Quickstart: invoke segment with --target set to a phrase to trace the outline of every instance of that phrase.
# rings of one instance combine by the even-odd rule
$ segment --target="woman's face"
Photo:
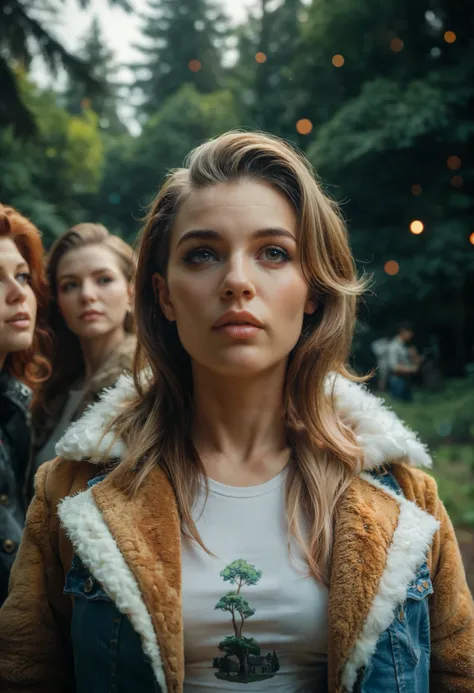
[[[130,307],[131,289],[121,269],[115,253],[104,246],[98,244],[72,250],[65,254],[59,262],[57,272],[57,300],[59,309],[69,329],[82,341],[104,336],[116,330],[123,330],[124,321],[127,311]]]
[[[168,319],[175,321],[182,344],[195,363],[212,371],[228,375],[251,375],[284,363],[300,336],[304,313],[313,313],[317,305],[310,298],[299,260],[297,219],[294,209],[286,197],[264,182],[244,181],[219,184],[192,192],[177,214],[171,236],[168,270],[166,281],[157,274],[154,278],[162,309]]]
[[[0,369],[8,353],[21,351],[29,348],[32,343],[35,325],[37,308],[37,301],[31,285],[31,278],[29,266],[12,240],[8,238],[0,238]]]

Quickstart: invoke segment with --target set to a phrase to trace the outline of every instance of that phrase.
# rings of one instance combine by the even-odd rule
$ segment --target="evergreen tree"
[[[113,78],[117,71],[112,51],[104,43],[101,28],[98,19],[94,17],[88,31],[84,37],[80,52],[80,56],[84,63],[88,72],[94,80],[91,84],[87,85],[70,77],[65,97],[67,109],[74,114],[80,114],[84,108],[91,108],[99,117],[99,126],[102,131],[117,134],[127,131],[117,114],[118,94],[118,84],[114,82]]]
[[[300,42],[302,20],[305,16],[305,7],[302,0],[284,0],[276,6],[268,0],[259,0],[255,8],[258,12],[252,12],[244,25],[237,30],[238,48],[239,56],[234,70],[235,74],[236,92],[242,101],[242,110],[250,118],[249,125],[286,137],[294,137],[294,116],[296,103],[302,100],[294,91],[292,63]]]
[[[143,61],[131,66],[136,75],[135,89],[141,93],[142,101],[138,112],[146,117],[160,109],[167,97],[174,95],[185,83],[191,83],[200,93],[210,93],[219,87],[222,77],[221,52],[228,34],[226,20],[216,0],[149,0],[149,12],[142,16],[143,24],[142,30],[145,42],[135,47],[143,54]]]
[[[346,202],[343,209],[350,220],[353,253],[375,277],[375,293],[367,297],[372,327],[386,334],[388,313],[392,323],[409,318],[417,325],[417,331],[442,335],[446,365],[451,373],[461,374],[473,337],[473,310],[470,294],[474,281],[474,260],[472,231],[474,170],[471,153],[474,145],[474,127],[471,114],[474,104],[474,91],[470,77],[474,68],[474,54],[471,47],[472,16],[463,0],[440,0],[434,10],[428,0],[401,0],[397,3],[377,0],[317,0],[311,5],[303,43],[297,59],[298,90],[306,96],[299,115],[310,119],[315,127],[310,137],[301,138],[308,143],[308,156],[325,180],[338,185],[334,193]]]
[[[19,65],[24,69],[28,69],[34,56],[40,56],[49,73],[55,77],[60,67],[86,83],[90,83],[92,79],[83,62],[68,51],[62,43],[49,31],[58,13],[57,3],[50,0],[4,0],[0,5],[0,80],[2,97],[0,101],[0,127],[12,125],[17,135],[28,137],[39,132],[33,115],[28,109],[22,99],[14,68]],[[120,6],[127,11],[131,9],[128,0],[109,0],[109,4]],[[87,7],[90,0],[78,0],[81,7]]]

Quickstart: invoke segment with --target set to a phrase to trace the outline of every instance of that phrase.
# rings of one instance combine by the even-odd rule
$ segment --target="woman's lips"
[[[255,325],[243,323],[229,323],[227,324],[213,329],[217,332],[222,333],[227,335],[236,339],[246,339],[254,336],[263,329]]]
[[[31,319],[28,317],[24,316],[24,317],[15,318],[9,321],[7,323],[16,329],[21,330],[29,328],[31,323]]]
[[[81,321],[86,322],[93,322],[99,319],[103,316],[103,313],[102,313],[95,311],[84,312],[80,317]]]

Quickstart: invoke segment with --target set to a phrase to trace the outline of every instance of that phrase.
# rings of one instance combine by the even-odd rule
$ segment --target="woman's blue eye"
[[[17,282],[21,284],[22,285],[26,285],[31,283],[32,279],[32,277],[30,273],[25,272],[18,274],[16,277]]]
[[[113,281],[111,277],[105,276],[98,278],[98,283],[101,284],[106,284],[111,282],[112,281]]]
[[[287,251],[279,247],[268,247],[264,249],[263,254],[268,261],[276,263],[281,263],[289,261],[291,258]]]
[[[204,264],[215,259],[215,253],[208,249],[196,249],[190,251],[185,255],[184,260],[186,263],[195,265]]]

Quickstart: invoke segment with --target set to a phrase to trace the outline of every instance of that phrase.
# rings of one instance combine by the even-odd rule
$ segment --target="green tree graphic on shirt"
[[[242,587],[250,587],[257,584],[262,576],[262,572],[242,559],[237,559],[228,565],[220,574],[224,581],[238,588],[222,596],[214,608],[229,613],[231,617],[234,634],[226,637],[218,645],[219,650],[225,654],[221,657],[215,657],[212,666],[218,670],[215,675],[217,678],[238,683],[247,683],[274,677],[281,666],[275,651],[262,657],[260,646],[254,638],[246,638],[242,633],[246,620],[254,615],[255,610],[241,593]]]

